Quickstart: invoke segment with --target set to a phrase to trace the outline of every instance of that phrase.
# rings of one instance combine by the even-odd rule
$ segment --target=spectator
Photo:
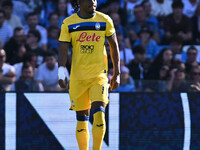
[[[134,59],[129,63],[128,67],[130,71],[130,75],[135,81],[135,83],[137,90],[142,90],[142,81],[142,80],[147,78],[146,77],[150,64],[150,60],[147,58],[146,57],[146,51],[144,47],[140,46],[137,46],[133,48]],[[141,81],[139,81],[140,79]]]
[[[134,7],[140,4],[141,4],[142,0],[124,0],[124,1],[121,7],[125,10],[123,11],[126,11],[128,20],[128,24],[131,23],[133,23],[134,19],[135,21],[135,17],[134,14],[135,16],[133,9],[134,11]]]
[[[156,25],[157,28],[159,33],[160,42],[161,44],[164,36],[163,21],[164,16],[162,19],[162,17],[158,18],[160,17],[157,18],[151,14],[152,8],[152,4],[151,6],[150,0],[144,0],[142,3],[143,8],[144,8],[148,23],[149,22],[151,22]]]
[[[183,13],[185,15],[190,18],[194,16],[195,12],[196,11],[199,0],[182,0],[183,4],[184,4]]]
[[[44,90],[42,84],[38,82],[35,80],[34,79],[34,68],[29,64],[24,64],[22,68],[21,76],[19,80],[12,84],[11,91],[18,91],[18,92],[20,91],[24,92],[31,91],[42,91]]]
[[[196,59],[197,59],[198,53],[197,49],[193,46],[190,46],[187,51],[187,59],[185,64],[186,68],[186,73],[189,74],[193,66],[198,66],[199,65]]]
[[[195,14],[192,18],[192,22],[193,26],[192,27],[193,39],[193,43],[196,44],[200,44],[200,1],[197,6],[197,8]]]
[[[150,2],[152,6],[151,14],[156,17],[159,18],[159,21],[161,17],[162,18],[172,13],[172,6],[171,8],[172,1],[170,0],[150,0]]]
[[[152,39],[152,36],[153,34],[150,29],[147,29],[149,28],[144,26],[140,31],[138,35],[139,38],[135,41],[133,47],[139,45],[143,46],[146,50],[146,54],[147,58],[150,58],[148,59],[153,60],[158,53],[158,46],[155,40]]]
[[[6,63],[5,64],[6,58],[6,53],[4,49],[1,49],[0,52],[0,84],[4,91],[10,91],[11,85],[11,84],[15,82],[15,78],[16,74],[14,67]]]
[[[27,51],[31,51],[36,53],[37,55],[37,65],[39,65],[43,63],[45,54],[46,51],[44,50],[40,47],[39,46],[39,42],[41,38],[39,31],[35,29],[36,30],[32,29],[34,30],[30,30],[28,33],[26,41],[26,47]]]
[[[13,9],[13,2],[10,0],[5,0],[2,5],[2,9],[4,10],[5,14],[5,19],[6,17],[5,23],[9,24],[12,28],[13,31],[16,27],[22,27],[22,25],[21,21],[19,17],[13,14],[12,15]]]
[[[25,36],[23,28],[19,27],[18,27],[14,29],[14,33],[13,35],[8,42],[7,41],[4,47],[5,50],[7,55],[7,59],[6,61],[10,64],[12,65],[17,62],[13,59],[16,54],[17,56],[18,51],[17,51],[20,47],[21,46],[24,44],[25,44]]]
[[[151,22],[157,26],[157,28],[159,28],[159,24],[158,19],[154,16],[151,15],[151,12],[152,8],[151,4],[149,0],[143,0],[142,4],[141,5],[143,6],[148,23],[149,22]]]
[[[125,34],[127,34],[124,28],[121,23],[120,17],[118,13],[112,13],[114,12],[110,13],[110,16],[113,21],[114,26],[116,30],[116,32],[119,32],[124,38],[128,36]]]
[[[38,15],[35,13],[29,13],[27,16],[26,22],[27,20],[27,25],[24,26],[25,34],[27,35],[30,29],[31,30],[36,30],[36,29],[40,32],[41,38],[39,42],[39,46],[43,48],[45,50],[47,50],[47,30],[45,28],[38,24]]]
[[[186,58],[187,58],[186,54],[182,49],[183,44],[182,42],[182,38],[179,36],[175,36],[171,38],[170,43],[170,47],[173,53],[173,58],[176,60],[178,60],[185,63],[186,62]]]
[[[16,73],[16,81],[20,78],[22,70],[22,67],[27,64],[29,64],[33,67],[34,71],[34,77],[36,77],[37,63],[37,57],[36,53],[32,52],[26,52],[23,57],[23,58],[22,62],[14,64],[14,66]]]
[[[157,79],[151,80],[146,81],[148,80],[146,80],[145,89],[144,91],[153,92],[165,92],[167,91],[166,87],[168,78],[169,78],[170,66],[166,65],[162,65],[160,69],[156,71],[158,72],[157,77],[154,77]]]
[[[109,5],[108,6],[108,14],[112,13],[116,13],[119,14],[120,17],[119,17],[121,21],[121,25],[124,26],[128,25],[127,24],[127,15],[126,10],[125,10],[121,8],[120,9],[120,5],[118,1],[110,1]],[[98,4],[99,6],[99,3]]]
[[[5,12],[4,11],[0,9],[0,40],[1,40],[3,45],[9,40],[13,33],[11,32],[13,32],[11,27],[10,26],[10,25],[5,24]]]
[[[173,1],[172,6],[173,9],[173,13],[167,16],[164,22],[165,38],[164,42],[166,42],[166,44],[169,44],[170,39],[174,36],[178,35],[179,36],[183,39],[184,44],[190,44],[192,39],[192,29],[191,22],[189,18],[183,14],[183,8],[184,6],[182,2],[178,0],[179,1]]]
[[[127,31],[124,27],[123,25],[122,27],[120,16],[119,14],[115,12],[116,13],[111,12],[113,13],[110,13],[110,16],[113,21],[115,29],[116,29],[116,32],[120,33],[121,36],[122,34],[125,44],[124,42],[125,46],[125,47],[130,48],[131,48],[130,41],[127,35]]]
[[[190,83],[195,85],[197,82],[199,85],[200,79],[200,67],[198,64],[197,66],[193,66],[191,69],[190,76],[189,75],[190,78],[189,79]],[[192,91],[197,91],[194,89],[189,89]]]
[[[42,83],[45,91],[62,91],[64,90],[60,88],[58,84],[58,65],[56,61],[55,52],[54,54],[51,50],[50,52],[47,52],[44,63],[40,65],[37,71],[37,73],[36,80]],[[68,79],[69,79],[69,74],[66,68],[65,72]]]
[[[17,0],[23,2],[30,8],[30,9],[39,14],[40,12],[41,14],[42,4],[43,4],[41,0]]]
[[[143,7],[141,6],[143,5],[139,5],[134,8],[135,19],[136,17],[135,21],[127,26],[128,32],[128,33],[130,37],[131,44],[133,44],[138,37],[139,36],[137,36],[142,28],[143,27],[145,26],[149,28],[153,34],[152,38],[157,42],[161,41],[160,40],[159,33],[159,31],[157,27],[154,23],[150,22],[147,20],[145,12]]]
[[[120,92],[135,92],[136,90],[136,89],[134,85],[133,79],[130,77],[129,70],[127,67],[123,66],[119,69],[121,70],[120,80],[120,84],[118,88],[113,91]]]
[[[190,87],[194,90],[198,92],[200,92],[200,83],[198,81],[197,83],[191,84]]]
[[[43,0],[43,4],[42,9],[40,15],[40,19],[39,24],[41,24],[41,25],[46,27],[50,25],[49,24],[48,19],[49,21],[49,16],[50,14],[55,12],[56,2],[57,1],[51,0]]]
[[[25,19],[28,14],[34,11],[35,10],[33,10],[27,6],[24,2],[16,0],[11,1],[13,2],[13,7],[14,5],[13,10],[13,14],[14,14],[19,17],[23,25],[27,24],[26,23],[26,19]]]
[[[51,27],[51,26],[55,27],[59,27],[59,17],[57,13],[54,12],[50,14],[48,18],[48,22],[47,20],[48,24],[47,23],[46,27]]]
[[[48,29],[48,49],[51,50],[52,50],[56,52],[57,55],[58,53],[58,40],[60,32],[60,29],[59,28],[54,26],[50,26]]]
[[[185,79],[186,79],[185,67],[184,63],[180,62],[177,62],[176,66],[170,71],[170,77],[168,81],[167,82],[167,86],[166,84],[167,91],[172,92],[187,92],[188,90],[188,86],[189,88],[188,84]]]
[[[56,10],[56,12],[59,16],[59,21],[58,26],[61,27],[62,23],[65,18],[69,16],[68,11],[68,4],[67,0],[58,0]]]
[[[134,59],[134,56],[131,49],[125,47],[125,43],[123,37],[120,33],[117,33],[117,38],[119,46],[120,58],[120,59],[124,61],[127,66],[130,62],[131,61]]]
[[[172,50],[168,48],[163,48],[165,49],[162,49],[160,53],[156,56],[150,67],[148,72],[147,79],[154,80],[158,80],[160,77],[160,72],[161,68],[165,65],[169,66],[169,68],[172,67],[172,66],[174,63]]]
[[[23,45],[18,46],[20,47],[16,49],[16,55],[14,55],[13,60],[13,64],[12,65],[17,63],[22,62],[23,58],[24,54],[25,56],[26,50],[25,45],[21,44]]]

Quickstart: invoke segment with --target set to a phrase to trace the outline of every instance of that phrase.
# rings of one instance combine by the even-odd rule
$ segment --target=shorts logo
[[[72,106],[75,107],[74,101],[72,99]]]
[[[96,30],[100,30],[101,25],[100,27],[100,23],[97,22],[95,25]]]
[[[87,53],[85,54],[91,54],[94,50],[94,45],[81,45],[80,48],[80,52],[83,54]]]

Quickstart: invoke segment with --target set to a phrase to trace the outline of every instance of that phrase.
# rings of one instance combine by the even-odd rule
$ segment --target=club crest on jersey
[[[100,26],[101,28],[100,23],[97,22],[95,25],[95,29],[98,30],[100,30]]]

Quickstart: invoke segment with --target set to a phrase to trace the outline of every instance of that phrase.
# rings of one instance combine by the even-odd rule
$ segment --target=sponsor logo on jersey
[[[101,37],[102,36],[97,36],[96,33],[91,34],[93,35],[89,35],[85,32],[82,32],[79,37],[76,41],[79,42],[85,42],[86,41],[91,42],[89,41],[94,42],[96,42],[94,41],[99,42]]]
[[[80,27],[80,25],[76,25],[78,26],[73,27],[74,30]]]
[[[80,48],[80,52],[84,54],[86,53],[87,54],[91,54],[94,50],[94,45],[81,45]]]

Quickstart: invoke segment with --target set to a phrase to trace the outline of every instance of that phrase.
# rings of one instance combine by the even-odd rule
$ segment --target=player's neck
[[[95,12],[91,13],[86,13],[88,12],[82,11],[81,10],[77,13],[78,15],[78,16],[84,19],[86,19],[90,18],[94,16]]]

